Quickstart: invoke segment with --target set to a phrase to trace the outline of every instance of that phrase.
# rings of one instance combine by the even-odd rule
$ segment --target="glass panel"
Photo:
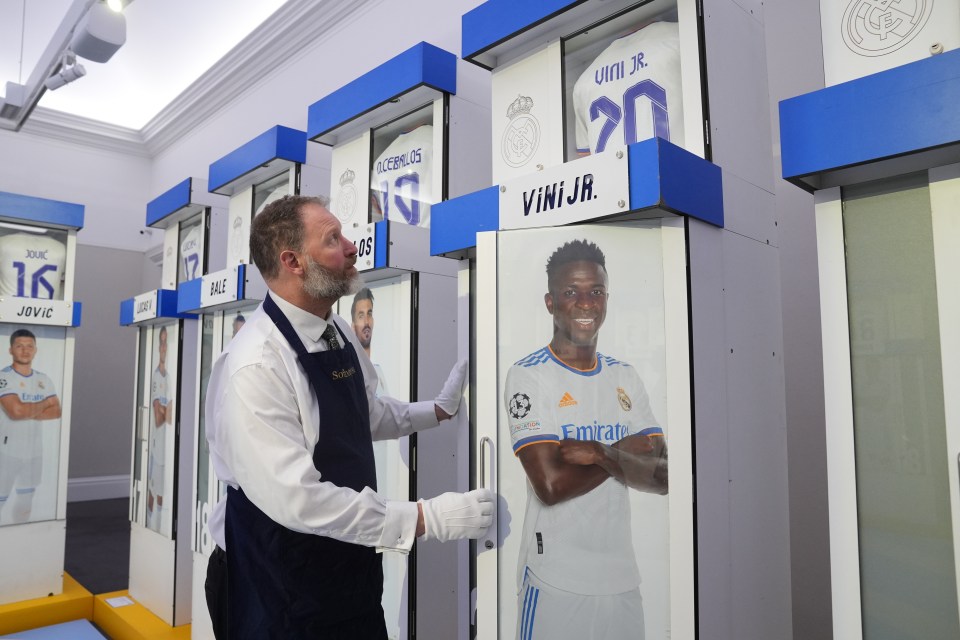
[[[142,526],[145,526],[146,500],[146,474],[147,438],[149,434],[149,409],[148,402],[150,378],[148,374],[151,366],[151,357],[152,331],[150,327],[140,327],[138,331],[138,367],[136,385],[135,428],[133,454],[133,479],[130,520]]]
[[[440,185],[433,185],[433,105],[428,105],[373,131],[373,164],[370,181],[371,197],[371,211],[370,220],[374,222],[386,219],[422,227],[429,227],[430,204],[438,200]]]
[[[167,537],[172,537],[176,434],[175,430],[177,410],[177,380],[179,345],[177,321],[153,327],[152,359],[155,364],[150,375],[150,394],[148,400],[147,472],[146,527]]]
[[[194,533],[193,550],[207,555],[213,551],[213,545],[207,525],[215,496],[210,496],[210,467],[209,450],[205,430],[205,398],[213,361],[215,315],[204,313],[201,317],[202,326],[200,359],[199,402],[197,443],[197,457],[196,494],[195,517],[196,529]]]
[[[865,640],[900,640],[960,637],[948,480],[942,378],[930,201],[925,174],[844,189],[843,213],[850,329],[863,626]]]
[[[373,362],[379,381],[377,396],[385,395],[406,401],[410,400],[411,307],[412,295],[410,274],[369,283],[354,296],[345,296],[340,299],[339,314],[350,322],[361,346]],[[373,442],[377,475],[378,493],[387,499],[405,501],[410,500],[409,437]],[[389,639],[407,637],[407,556],[387,552],[383,556],[384,586],[382,601]]]
[[[596,25],[564,41],[564,79],[565,83],[567,160],[627,145],[657,136],[681,146],[685,145],[680,55],[680,37],[676,2],[646,2],[636,9]],[[519,112],[528,107],[519,97],[510,110]]]
[[[658,220],[635,225],[565,227],[499,233],[498,264],[498,373],[502,401],[498,430],[498,488],[512,521],[500,524],[500,638],[548,637],[563,640],[590,638],[602,625],[608,638],[670,638],[670,599],[666,447],[668,437],[662,242]]]
[[[0,525],[16,524],[56,519],[61,428],[61,391],[63,383],[65,328],[3,324],[0,328],[0,344],[8,345],[10,362],[0,370]]]

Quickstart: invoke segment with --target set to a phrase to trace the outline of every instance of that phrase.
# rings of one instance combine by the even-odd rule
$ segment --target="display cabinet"
[[[382,393],[406,401],[434,399],[456,359],[457,264],[430,255],[429,239],[433,208],[451,195],[469,192],[489,182],[488,120],[488,80],[485,72],[424,41],[403,52],[309,106],[308,137],[331,147],[330,210],[340,219],[344,234],[358,246],[358,263],[365,285],[359,294],[340,300],[340,314],[350,321],[377,369]],[[417,543],[409,556],[384,553],[385,580],[383,606],[390,638],[457,637],[458,629],[466,629],[469,607],[469,582],[466,544]],[[379,493],[390,499],[409,500],[467,488],[468,431],[465,410],[435,430],[392,441],[375,443]]]
[[[814,206],[823,364],[827,488],[828,502],[824,516],[828,524],[833,637],[841,638],[904,637],[951,637],[960,634],[957,593],[960,588],[960,435],[956,389],[960,381],[960,299],[956,285],[960,237],[957,212],[960,198],[960,125],[953,104],[960,85],[956,73],[960,52],[955,50],[780,102],[783,178],[815,194]],[[896,135],[876,136],[877,127],[897,121]]]
[[[216,212],[223,213],[223,199],[210,195],[202,179],[189,178],[147,203],[146,226],[162,230],[164,239],[161,269],[161,287],[120,303],[120,325],[137,327],[130,511],[131,529],[129,595],[172,627],[191,623],[192,612],[190,570],[191,497],[194,483],[189,462],[194,456],[195,419],[190,409],[195,401],[197,316],[177,311],[177,285],[206,272],[208,234]]]
[[[0,369],[0,555],[4,568],[0,575],[0,603],[11,603],[63,593],[67,489],[74,360],[75,328],[81,324],[81,303],[74,300],[77,231],[84,226],[84,206],[0,191],[0,337],[10,358]]]

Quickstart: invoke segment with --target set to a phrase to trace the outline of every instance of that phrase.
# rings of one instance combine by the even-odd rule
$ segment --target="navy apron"
[[[387,637],[382,606],[383,573],[381,556],[373,548],[339,541],[328,537],[298,533],[276,523],[257,508],[240,489],[229,488],[226,513],[226,539],[229,568],[229,625],[231,639],[249,638],[383,640]],[[262,307],[294,350],[315,391],[319,407],[319,437],[312,460],[324,481],[359,491],[368,486],[376,491],[376,476],[366,391],[356,351],[337,326],[342,340],[342,349],[308,353],[288,320],[268,294]]]

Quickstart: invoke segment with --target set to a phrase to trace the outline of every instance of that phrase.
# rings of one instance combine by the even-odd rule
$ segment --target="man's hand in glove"
[[[422,535],[425,540],[434,539],[440,541],[477,538],[483,535],[492,523],[495,505],[493,492],[488,489],[479,489],[463,493],[448,492],[431,499],[419,501],[420,515],[416,532],[418,536]]]
[[[457,413],[467,381],[468,373],[468,361],[464,359],[457,362],[452,369],[440,393],[435,400],[435,410],[438,422],[448,419]]]

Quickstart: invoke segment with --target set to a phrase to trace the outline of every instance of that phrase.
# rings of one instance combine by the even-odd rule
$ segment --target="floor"
[[[128,589],[129,582],[130,523],[128,519],[128,498],[67,503],[65,570],[79,583],[94,595]]]

